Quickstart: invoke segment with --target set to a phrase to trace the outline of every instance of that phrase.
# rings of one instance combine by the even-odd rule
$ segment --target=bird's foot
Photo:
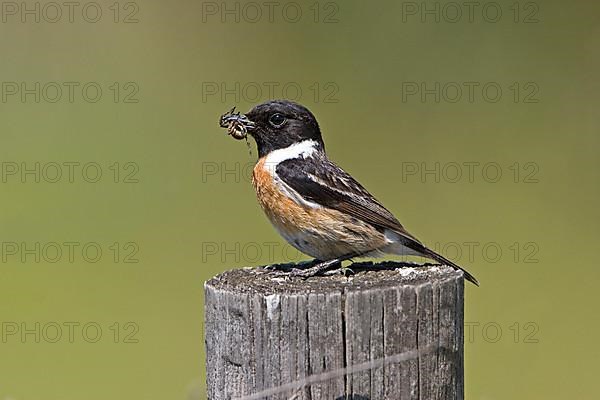
[[[298,277],[306,279],[307,278],[316,276],[329,275],[328,271],[329,272],[334,273],[339,270],[340,272],[342,269],[341,260],[337,259],[325,261],[316,261],[311,263],[312,265],[308,268],[301,269],[297,268],[293,269],[290,273],[290,277]]]
[[[260,268],[270,273],[275,273],[283,275],[295,270],[308,268],[315,264],[314,260],[309,261],[303,261],[296,263],[283,263],[266,265]]]
[[[315,260],[308,261],[301,261],[297,263],[293,263],[275,264],[266,265],[260,269],[264,270],[270,275],[274,277],[280,277],[289,278],[309,269],[319,263],[321,261]]]

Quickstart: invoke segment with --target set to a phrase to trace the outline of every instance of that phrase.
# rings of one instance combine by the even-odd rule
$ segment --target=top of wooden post
[[[349,276],[337,275],[290,279],[280,271],[252,268],[225,271],[205,284],[205,319],[208,397],[214,400],[242,399],[247,400],[270,399],[327,400],[340,399],[395,400],[403,398],[438,399],[463,399],[463,273],[445,265],[424,265],[394,262],[356,263],[349,267],[354,273]]]
[[[238,293],[251,293],[265,295],[282,293],[289,294],[310,292],[315,293],[325,293],[333,291],[383,289],[390,287],[407,286],[416,286],[439,283],[449,280],[463,279],[463,273],[448,266],[427,264],[423,265],[399,262],[387,261],[378,263],[366,262],[354,263],[349,268],[355,273],[348,276],[336,275],[313,277],[307,279],[295,278],[290,279],[283,275],[260,267],[229,270],[218,275],[206,282],[206,285],[218,290],[232,290]]]

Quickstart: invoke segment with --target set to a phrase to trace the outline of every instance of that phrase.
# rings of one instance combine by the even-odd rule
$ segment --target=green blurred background
[[[204,399],[203,282],[228,268],[305,259],[284,245],[258,207],[247,176],[257,152],[226,136],[217,124],[218,116],[236,105],[242,111],[271,97],[292,97],[309,107],[319,119],[330,157],[358,178],[418,237],[461,263],[480,279],[481,288],[466,285],[466,394],[468,399],[590,399],[598,397],[598,272],[593,253],[598,244],[599,138],[600,5],[592,1],[499,2],[475,8],[471,23],[467,8],[437,3],[439,23],[421,7],[436,11],[436,3],[351,1],[276,3],[271,21],[265,3],[180,1],[143,1],[136,3],[76,3],[71,22],[65,5],[59,19],[53,6],[38,2],[39,22],[35,22],[35,2],[3,2],[0,35],[2,98],[0,105],[0,158],[3,174],[0,186],[0,240],[3,246],[0,270],[0,399]],[[421,83],[435,92],[438,81],[440,100],[433,93],[421,98]],[[478,82],[470,100],[465,82]],[[77,163],[70,183],[66,163]],[[76,242],[72,261],[65,242]],[[420,173],[437,167],[441,176]],[[39,164],[39,173],[21,174]],[[56,163],[61,167],[62,177],[56,181]],[[467,165],[475,165],[471,180]],[[74,86],[72,102],[67,86]]]

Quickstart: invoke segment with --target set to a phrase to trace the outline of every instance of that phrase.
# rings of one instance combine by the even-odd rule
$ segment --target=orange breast
[[[252,182],[256,191],[259,203],[272,223],[279,229],[294,231],[304,228],[308,225],[316,223],[313,209],[301,206],[281,191],[273,179],[274,171],[269,171],[265,165],[266,156],[259,160],[254,169]]]
[[[371,226],[336,210],[323,207],[317,208],[298,203],[284,193],[275,181],[273,167],[265,164],[266,157],[260,158],[254,169],[252,182],[257,194],[258,200],[268,218],[281,235],[293,246],[304,253],[322,260],[326,260],[353,253],[370,251],[386,245],[384,236]]]

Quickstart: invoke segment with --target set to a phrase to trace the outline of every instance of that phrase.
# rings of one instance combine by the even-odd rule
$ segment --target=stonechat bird
[[[421,256],[463,271],[465,278],[478,286],[476,278],[458,265],[425,246],[404,228],[398,220],[383,205],[349,174],[328,159],[319,126],[314,115],[304,106],[288,100],[273,100],[258,105],[246,114],[241,114],[234,109],[220,117],[220,126],[228,129],[229,134],[240,141],[250,135],[256,142],[259,158],[253,170],[252,180],[260,205],[275,228],[291,245],[303,253],[315,258],[315,264],[306,271],[303,276],[309,276],[325,272],[347,260],[363,256],[376,256],[387,254]]]

